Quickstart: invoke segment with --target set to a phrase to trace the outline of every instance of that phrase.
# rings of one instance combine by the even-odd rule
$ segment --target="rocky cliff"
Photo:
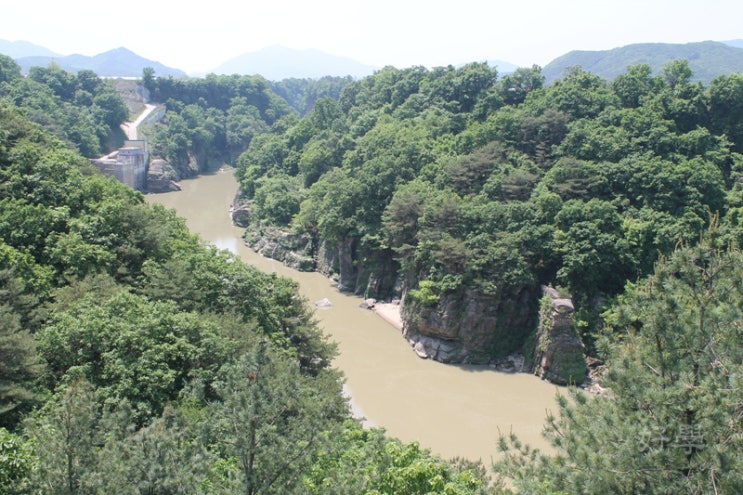
[[[257,226],[247,229],[244,235],[244,243],[263,256],[277,260],[292,268],[301,271],[315,271],[316,263],[312,255],[313,249],[312,240],[309,236],[295,233],[272,226]]]
[[[167,161],[160,159],[155,159],[150,162],[148,167],[146,179],[146,186],[147,192],[154,193],[177,191],[182,189],[177,183],[177,174],[171,165]]]
[[[344,239],[338,242],[320,241],[316,255],[318,271],[336,280],[338,284],[338,289],[368,298],[387,299],[397,296],[398,291],[398,265],[394,260],[391,251],[365,251],[355,239]]]
[[[550,287],[544,287],[541,303],[539,324],[534,342],[532,368],[535,374],[551,382],[562,385],[573,384],[580,384],[585,381],[587,372],[585,350],[574,324],[574,307],[571,299],[561,297],[555,289]]]
[[[356,239],[349,239],[336,242],[320,241],[309,235],[295,233],[254,222],[249,204],[236,203],[232,210],[233,222],[246,228],[244,239],[246,244],[260,254],[280,261],[293,268],[304,271],[318,271],[335,280],[339,289],[369,298],[389,299],[402,295],[403,334],[418,356],[446,363],[490,364],[500,370],[533,372],[542,378],[557,384],[583,383],[586,373],[585,352],[573,321],[574,308],[571,301],[560,297],[554,289],[526,285],[502,289],[495,293],[486,293],[470,288],[437,297],[435,304],[428,304],[407,296],[400,286],[399,268],[392,254],[377,250],[365,254]]]
[[[414,347],[419,356],[429,358],[448,363],[469,363],[478,364],[495,363],[510,354],[521,351],[523,343],[537,325],[535,287],[519,287],[507,293],[485,294],[472,289],[466,289],[460,293],[442,296],[434,308],[408,299],[403,307],[404,335]]]

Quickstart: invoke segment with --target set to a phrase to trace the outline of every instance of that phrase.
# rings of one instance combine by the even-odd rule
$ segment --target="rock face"
[[[249,226],[252,216],[252,212],[249,204],[237,204],[231,208],[230,213],[233,224],[239,227],[246,228]]]
[[[398,278],[398,266],[394,260],[391,252],[362,252],[358,245],[358,241],[354,239],[343,239],[336,242],[321,242],[317,250],[317,271],[337,281],[339,290],[369,297],[385,299],[395,295]]]
[[[575,328],[574,319],[574,307],[572,301],[566,298],[561,298],[555,289],[548,287],[543,287],[543,297],[541,301],[540,319],[534,345],[534,351],[533,372],[542,378],[556,384],[562,385],[583,383],[586,378],[587,369],[584,346]]]
[[[492,363],[509,354],[521,351],[523,342],[536,325],[536,306],[533,302],[535,298],[531,287],[522,287],[510,294],[486,295],[472,289],[465,290],[459,295],[442,296],[435,307],[428,307],[410,300],[403,306],[404,336],[416,349],[416,354],[447,363],[462,363],[485,364]]]
[[[312,248],[312,240],[309,236],[292,233],[273,226],[260,226],[246,231],[244,238],[245,244],[261,255],[280,261],[290,267],[300,271],[314,271],[316,266],[315,259],[311,256]],[[242,217],[244,221],[249,222],[250,217],[249,209],[240,212],[238,218]],[[235,221],[235,208],[233,208],[233,221]],[[238,207],[244,210],[244,207]]]
[[[146,186],[147,192],[156,193],[179,191],[182,189],[175,181],[177,174],[173,167],[167,161],[160,159],[155,159],[150,162],[147,173],[146,180]]]

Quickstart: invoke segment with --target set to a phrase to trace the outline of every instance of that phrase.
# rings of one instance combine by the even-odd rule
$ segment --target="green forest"
[[[340,288],[374,298],[403,297],[406,325],[421,329],[442,312],[458,315],[456,332],[475,331],[468,353],[474,363],[523,349],[535,329],[540,285],[553,285],[574,299],[578,329],[589,353],[607,363],[599,397],[569,387],[559,397],[559,410],[545,417],[545,434],[554,448],[549,454],[537,451],[506,432],[493,442],[494,465],[438,458],[415,443],[403,443],[351,419],[341,373],[330,365],[337,349],[322,333],[293,281],[261,272],[192,235],[173,211],[146,204],[142,194],[99,174],[89,160],[123,141],[118,125],[130,116],[111,84],[86,71],[71,75],[55,67],[33,69],[25,79],[11,58],[0,58],[0,493],[87,494],[120,493],[145,494],[414,494],[743,493],[743,276],[741,175],[743,164],[743,75],[718,76],[708,86],[694,82],[687,62],[674,61],[655,77],[647,66],[634,66],[610,82],[575,67],[549,86],[536,66],[502,76],[486,64],[433,68],[383,69],[368,78],[270,83],[257,76],[208,76],[202,79],[159,78],[146,69],[141,80],[154,101],[167,105],[167,119],[150,129],[153,153],[194,174],[228,163],[236,165],[253,232],[275,226],[308,236],[318,268],[337,278]]]
[[[464,341],[470,362],[482,362],[520,350],[534,330],[541,285],[553,285],[573,297],[584,342],[591,350],[601,314],[628,282],[651,275],[660,254],[670,254],[679,243],[697,243],[713,217],[720,216],[719,234],[732,244],[742,240],[739,226],[743,88],[741,75],[720,76],[707,87],[691,81],[692,73],[686,61],[669,62],[662,75],[653,76],[648,65],[633,66],[610,83],[575,66],[553,85],[545,86],[539,67],[523,68],[500,78],[487,64],[472,64],[459,68],[386,68],[369,77],[345,86],[339,100],[321,99],[310,114],[294,124],[256,137],[237,162],[242,191],[252,211],[250,231],[274,224],[311,237],[318,268],[337,276],[340,288],[376,298],[404,297],[404,317],[409,329],[453,335]],[[441,314],[457,315],[441,323]]]

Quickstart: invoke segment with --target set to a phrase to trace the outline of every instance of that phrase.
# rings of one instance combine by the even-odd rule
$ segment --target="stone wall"
[[[123,147],[108,155],[100,159],[92,160],[92,163],[97,166],[102,173],[114,177],[119,181],[137,190],[144,191],[146,188],[146,177],[149,158],[145,141],[141,140],[134,141],[126,141]]]

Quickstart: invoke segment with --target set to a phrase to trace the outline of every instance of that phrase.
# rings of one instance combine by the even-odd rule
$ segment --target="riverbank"
[[[373,311],[384,320],[402,333],[403,327],[403,323],[401,313],[401,308],[399,303],[385,303],[377,302],[374,306]]]
[[[388,435],[406,441],[417,441],[424,447],[445,458],[458,457],[487,462],[497,454],[497,441],[500,433],[514,431],[525,444],[549,452],[550,445],[541,435],[547,411],[555,410],[556,387],[527,373],[498,373],[488,366],[444,365],[430,359],[418,359],[400,330],[399,305],[381,303],[378,311],[361,310],[361,297],[338,291],[335,282],[320,273],[295,271],[274,260],[260,256],[241,242],[244,229],[232,225],[230,216],[226,214],[239,187],[233,175],[227,171],[182,181],[183,191],[146,196],[148,201],[176,209],[179,215],[186,218],[190,229],[219,248],[228,249],[245,261],[266,272],[288,277],[296,281],[302,297],[307,301],[330,300],[333,305],[313,313],[318,325],[338,347],[338,354],[333,363],[345,375],[345,393],[352,398],[353,415],[368,418],[366,423],[384,428]]]

